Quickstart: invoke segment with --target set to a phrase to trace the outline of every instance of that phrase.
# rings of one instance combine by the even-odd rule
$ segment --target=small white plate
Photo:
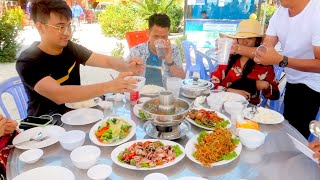
[[[104,120],[102,120],[96,123],[91,129],[89,133],[89,137],[92,142],[97,145],[102,146],[116,146],[121,144],[129,140],[135,135],[136,131],[136,126],[135,122],[130,119],[128,119],[120,117],[111,117]],[[112,143],[108,144],[100,142],[97,138],[95,134],[98,128],[102,123],[108,121],[106,120],[111,118],[118,118],[123,120],[128,123],[128,124],[132,126],[129,134],[123,139],[117,142]]]
[[[21,149],[28,149],[43,148],[51,145],[54,144],[59,141],[60,136],[64,134],[66,132],[65,129],[59,126],[53,126],[49,125],[49,126],[42,127],[38,127],[32,128],[22,132],[16,136],[13,140],[13,144],[16,148]],[[29,140],[32,137],[41,132],[42,132],[43,136],[45,136],[49,137],[44,140],[39,142],[35,141],[31,141],[23,143],[19,145],[15,146],[15,144],[19,144],[21,142]]]
[[[194,124],[194,125],[207,130],[212,130],[215,128],[211,128],[203,126],[198,124],[188,116],[187,115],[185,119],[189,121],[190,123]],[[231,127],[231,123],[230,119],[221,113],[220,113],[216,111],[214,112],[216,112],[218,116],[228,121],[229,121],[229,123],[225,128],[229,129]],[[198,110],[203,109],[207,111],[215,111],[213,110],[205,108],[192,108]]]
[[[16,176],[13,180],[38,180],[49,179],[47,178],[54,180],[75,180],[75,177],[73,173],[68,169],[63,167],[57,166],[43,166],[45,167],[40,167],[33,169],[30,170]]]
[[[273,110],[261,107],[259,107],[257,108],[257,112],[252,119],[249,114],[252,109],[253,108],[247,108],[243,110],[244,116],[248,119],[250,119],[257,122],[261,124],[278,124],[283,122],[284,120],[284,119],[283,115]]]
[[[65,103],[65,106],[71,109],[75,109],[88,108],[94,107],[98,105],[97,102],[99,102],[102,100],[99,98],[93,98],[95,99],[91,99],[84,101],[72,103]]]
[[[25,163],[34,163],[38,161],[42,156],[43,154],[43,150],[39,149],[30,149],[32,150],[28,150],[22,153],[19,157],[20,160]]]
[[[169,180],[169,179],[165,174],[159,173],[152,173],[148,175],[143,179],[146,180]]]
[[[66,113],[61,117],[61,121],[66,124],[71,125],[85,125],[93,123],[98,121],[102,119],[103,117],[103,112],[97,109],[87,108],[82,108],[84,109],[79,109],[70,111]]]
[[[87,172],[88,177],[94,180],[103,180],[109,177],[112,172],[112,168],[108,165],[102,164],[98,164],[100,165],[96,165],[90,168]]]

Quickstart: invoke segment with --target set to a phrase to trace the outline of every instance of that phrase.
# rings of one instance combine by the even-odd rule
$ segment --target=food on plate
[[[230,122],[218,116],[216,112],[214,111],[208,111],[204,109],[192,109],[188,112],[187,116],[198,124],[205,127],[212,128],[221,128],[219,127],[225,128]]]
[[[230,130],[222,128],[216,128],[218,129],[214,129],[211,133],[204,131],[200,132],[199,136],[197,140],[198,143],[194,145],[196,149],[193,154],[194,158],[199,161],[205,166],[206,166],[210,167],[212,163],[213,163],[224,160],[230,160],[236,157],[237,157],[237,153],[234,151],[238,144],[239,144],[239,140],[238,138],[234,138],[232,137],[232,133]]]
[[[143,110],[141,108],[138,112],[139,117],[143,120],[147,120],[147,116]]]
[[[156,94],[160,93],[163,89],[162,87],[155,85],[145,85],[140,92],[142,94]]]
[[[70,102],[70,106],[75,109],[85,108],[92,107],[96,105],[97,105],[94,100],[95,99],[92,99],[88,100],[79,102],[71,103]]]
[[[258,107],[256,112],[253,118],[253,120],[261,123],[275,123],[279,121],[279,117],[280,118],[278,113],[269,109],[264,108],[262,107]]]
[[[111,118],[101,124],[95,132],[95,135],[98,140],[102,143],[110,144],[121,140],[128,136],[129,132],[130,134],[131,128],[132,126],[129,124],[124,120],[120,118]]]
[[[152,141],[146,141],[144,142],[139,142],[135,143],[128,148],[127,148],[118,155],[118,159],[120,162],[135,166],[138,168],[150,168],[165,164],[174,160],[179,156],[183,154],[182,150],[180,149],[179,145],[164,145],[162,142],[158,141],[150,142]]]

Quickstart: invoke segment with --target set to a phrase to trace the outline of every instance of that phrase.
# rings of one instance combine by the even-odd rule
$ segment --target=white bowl
[[[169,179],[165,174],[159,173],[152,173],[148,175],[143,179],[146,180],[169,180]]]
[[[144,86],[146,81],[146,78],[142,76],[133,76],[133,78],[134,78],[138,81],[137,85],[137,89],[135,89],[140,91]]]
[[[263,133],[257,130],[249,129],[240,129],[239,132],[238,132],[241,143],[249,149],[253,150],[259,147],[264,143],[266,135]]]
[[[94,165],[97,161],[101,153],[101,151],[98,147],[90,145],[85,145],[87,146],[83,146],[79,147],[71,152],[70,157],[72,161],[72,162],[77,168],[82,169],[88,169]]]
[[[78,130],[73,130],[71,131],[66,132],[60,137],[59,141],[62,147],[67,150],[71,151],[83,145],[83,144],[85,140],[86,133],[82,131]]]
[[[242,112],[245,107],[245,104],[241,103],[243,102],[232,101],[228,101],[224,103],[224,108],[227,113],[231,115],[232,114],[237,114]]]
[[[108,177],[109,177],[112,172],[112,168],[108,165],[102,164],[98,164],[100,165],[96,165],[90,168],[87,172],[88,177],[94,180],[104,180]]]
[[[29,163],[34,163],[38,161],[42,156],[44,152],[42,151],[44,150],[38,149],[30,149],[32,150],[28,150],[22,153],[19,157],[19,158],[22,162]]]

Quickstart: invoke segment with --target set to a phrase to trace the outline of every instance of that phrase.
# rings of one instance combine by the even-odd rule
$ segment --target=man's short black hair
[[[200,14],[206,14],[208,13],[204,10],[200,12],[202,13]]]
[[[31,19],[35,22],[33,23],[39,22],[46,23],[48,20],[50,16],[50,13],[55,13],[62,17],[66,18],[68,20],[72,19],[72,12],[70,8],[64,0],[33,0],[31,4]]]
[[[163,28],[168,28],[170,29],[171,24],[170,19],[166,14],[162,13],[156,13],[150,16],[148,22],[149,26],[149,30],[150,29],[155,25],[159,26]]]

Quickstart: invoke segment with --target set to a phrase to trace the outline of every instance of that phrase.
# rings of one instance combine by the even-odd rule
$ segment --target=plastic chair
[[[22,119],[26,117],[27,117],[27,103],[28,99],[23,85],[20,78],[17,76],[15,77],[13,77],[1,83],[0,84],[0,107],[4,113],[4,114],[7,118],[11,118],[6,107],[5,106],[3,102],[2,96],[4,93],[8,93],[11,94],[18,109],[21,120]]]
[[[148,39],[149,39],[147,30],[143,30],[145,31],[138,31],[130,32],[126,32],[126,38],[129,48],[133,47],[140,44],[148,41]]]
[[[194,64],[192,63],[191,58],[191,53],[192,53],[191,49],[192,49],[195,55],[197,50],[196,45],[189,41],[185,40],[181,42],[182,48],[183,46],[184,55],[186,62],[185,72],[186,74],[189,70],[189,77],[192,77],[194,72],[198,72],[200,75],[200,71],[201,69],[202,63],[201,63],[199,58],[196,58],[196,63]]]
[[[210,80],[210,76],[211,72],[213,72],[217,66],[218,65],[217,63],[213,64],[211,58],[205,54],[197,50],[195,50],[196,56],[196,61],[199,62],[200,66],[200,79],[204,79],[209,81]],[[207,64],[209,65],[207,68],[204,64],[204,60],[207,60]]]

